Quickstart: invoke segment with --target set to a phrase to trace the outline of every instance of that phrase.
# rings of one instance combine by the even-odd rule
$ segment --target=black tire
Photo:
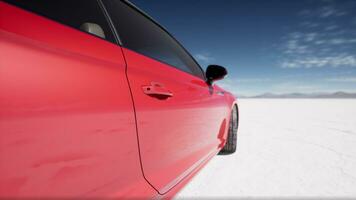
[[[232,111],[229,123],[229,127],[227,139],[226,143],[222,150],[219,153],[219,155],[229,155],[235,153],[237,144],[237,134],[239,119],[239,114],[237,105],[235,105]]]

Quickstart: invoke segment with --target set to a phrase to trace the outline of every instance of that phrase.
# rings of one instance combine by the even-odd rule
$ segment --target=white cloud
[[[339,38],[335,38],[330,40],[327,42],[330,44],[336,45],[343,44],[349,44],[356,43],[356,39],[349,39]]]
[[[324,18],[332,17],[336,17],[343,16],[347,14],[347,12],[340,10],[339,10],[332,6],[325,6],[321,8],[319,12],[319,17]]]
[[[305,33],[301,33],[295,32],[290,34],[289,33],[289,37],[282,48],[283,49],[283,53],[291,55],[309,54],[313,54],[323,52],[330,52],[329,50],[333,48],[326,45],[351,45],[356,43],[356,38],[345,38],[329,36],[326,36],[320,33],[315,32]],[[324,49],[329,49],[326,51],[322,50]],[[323,45],[322,48],[319,46]]]
[[[332,24],[334,25],[332,25],[325,27],[325,30],[328,31],[332,31],[337,29],[338,27],[339,26]]]
[[[284,68],[300,68],[300,66],[297,62],[293,61],[283,61],[281,65],[283,69]]]
[[[328,4],[330,5],[326,5],[318,9],[306,9],[299,12],[298,15],[306,18],[313,17],[325,18],[336,17],[340,17],[348,14],[344,9],[340,9],[337,5]],[[306,24],[307,26],[310,24]]]
[[[294,39],[298,39],[302,37],[304,35],[302,33],[298,32],[292,32],[294,33],[290,33],[289,36]]]
[[[334,82],[351,83],[356,83],[356,77],[339,77],[335,78],[331,78],[325,80],[327,81]]]
[[[290,60],[284,61],[281,64],[282,68],[308,68],[329,67],[356,67],[356,56],[352,55],[336,55],[338,56],[317,57],[307,57],[299,59]]]
[[[316,43],[315,44],[319,45],[327,43],[324,41],[326,40],[318,40],[314,42]]]
[[[318,33],[309,33],[305,35],[305,41],[308,42],[314,41],[318,35]]]
[[[315,28],[320,26],[320,24],[315,22],[307,21],[303,22],[301,22],[300,25],[301,27],[308,28]]]
[[[249,83],[254,82],[252,83],[263,82],[268,82],[272,80],[269,78],[246,78],[244,79],[237,79],[237,82],[242,83]]]
[[[337,24],[334,18],[350,14],[347,11],[350,6],[346,6],[345,4],[336,4],[332,1],[327,1],[324,6],[313,8],[309,8],[300,12],[299,15],[304,18],[300,25],[292,32],[288,34],[284,37],[284,41],[280,46],[281,53],[284,55],[284,59],[279,60],[279,63],[282,68],[312,68],[335,67],[356,67],[356,54],[354,53],[356,49],[356,41],[354,29],[350,28],[351,26]],[[353,17],[347,20],[345,17],[345,22],[349,22],[353,20]]]
[[[308,45],[302,45],[300,41],[296,39],[290,39],[286,44],[284,48],[284,53],[289,54],[304,54],[309,52],[309,50]],[[313,35],[309,35],[308,37],[309,41],[310,39],[314,39],[315,36]],[[300,35],[300,37],[304,37],[304,35]]]
[[[336,39],[332,39],[328,42],[331,44],[337,44],[335,45],[339,44],[343,44],[347,41],[345,39],[337,38]]]
[[[196,54],[194,57],[199,61],[206,63],[207,63],[211,62],[215,60],[213,57],[208,54],[200,53],[201,54]]]

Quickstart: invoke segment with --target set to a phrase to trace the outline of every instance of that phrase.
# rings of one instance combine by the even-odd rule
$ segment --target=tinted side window
[[[197,64],[191,57],[173,38],[157,25],[146,17],[122,1],[105,0],[104,2],[122,41],[124,47],[173,66],[187,72],[203,78],[203,74],[200,68]]]
[[[99,5],[97,0],[33,0],[5,0],[5,2],[9,3],[35,13],[51,19],[80,30],[80,27],[85,23],[94,23],[100,26],[104,30],[105,39],[111,42],[115,42],[114,37],[109,25],[106,20],[106,18],[101,9]]]

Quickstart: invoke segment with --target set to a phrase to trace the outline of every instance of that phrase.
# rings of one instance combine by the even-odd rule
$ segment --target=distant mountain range
[[[283,94],[265,93],[260,95],[252,96],[237,96],[240,98],[268,98],[273,99],[280,98],[278,99],[289,98],[293,99],[312,98],[316,98],[314,99],[323,98],[343,99],[348,98],[348,99],[352,98],[356,98],[356,93],[350,93],[339,91],[340,92],[328,93],[289,93]]]

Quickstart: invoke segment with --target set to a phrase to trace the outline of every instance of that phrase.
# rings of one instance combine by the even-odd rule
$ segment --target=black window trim
[[[183,50],[193,61],[198,67],[201,72],[202,76],[199,76],[193,73],[192,73],[185,71],[178,67],[153,57],[145,55],[145,56],[162,63],[170,66],[184,72],[199,78],[205,81],[207,81],[204,70],[202,68],[192,55],[186,49],[170,32],[150,16],[135,5],[128,0],[120,0],[123,2],[127,5],[132,8],[144,17],[151,21],[152,22],[160,28],[180,46]],[[102,0],[98,0],[103,8],[102,8],[106,14],[107,14],[109,19],[108,19],[110,26],[111,26],[115,29],[114,33],[118,39],[119,45],[123,47],[123,43],[122,43],[119,35],[111,19],[110,12],[109,14]],[[137,53],[142,54],[132,49],[128,48],[129,49]]]
[[[117,45],[122,46],[122,43],[118,33],[115,27],[107,10],[105,6],[101,0],[95,0],[97,1],[100,8],[109,26],[112,33],[113,34]]]

